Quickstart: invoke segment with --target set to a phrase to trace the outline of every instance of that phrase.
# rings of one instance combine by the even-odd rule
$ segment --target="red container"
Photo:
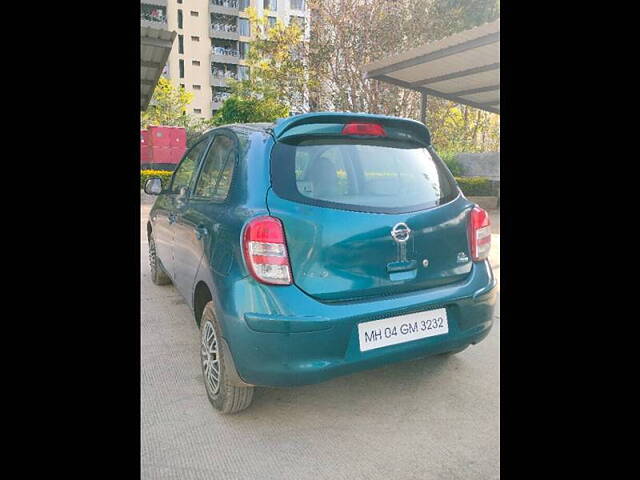
[[[146,145],[150,145],[150,138],[148,130],[141,130],[141,144]]]
[[[187,149],[183,148],[177,147],[179,148],[171,148],[170,151],[171,151],[170,156],[170,163],[178,164],[182,158],[186,150]]]
[[[171,163],[170,158],[171,152],[171,148],[164,146],[158,146],[154,145],[151,147],[152,153],[152,163],[157,164],[167,164]]]
[[[140,159],[140,163],[143,164],[148,164],[152,162],[152,147],[148,145],[144,144],[141,144]]]
[[[149,126],[148,129],[149,135],[150,145],[154,147],[158,147],[162,146],[167,147],[171,146],[171,127],[159,126]]]
[[[171,147],[174,148],[178,147],[182,148],[186,148],[186,130],[181,127],[171,127],[170,133]]]

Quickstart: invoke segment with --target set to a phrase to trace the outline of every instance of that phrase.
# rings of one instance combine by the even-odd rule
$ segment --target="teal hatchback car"
[[[271,124],[229,125],[207,131],[186,153],[164,190],[159,179],[149,179],[144,191],[157,195],[147,227],[151,275],[155,284],[173,283],[193,311],[201,333],[201,358],[206,392],[213,406],[225,413],[241,411],[251,404],[254,386],[291,386],[320,382],[357,371],[431,355],[457,352],[484,339],[491,329],[497,286],[488,259],[491,237],[488,214],[462,195],[453,177],[431,146],[430,134],[422,122],[386,116],[345,113],[310,113],[284,119]]]

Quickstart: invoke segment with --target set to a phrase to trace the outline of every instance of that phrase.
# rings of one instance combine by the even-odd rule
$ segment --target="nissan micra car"
[[[226,414],[249,407],[255,386],[292,386],[325,381],[334,377],[425,356],[458,352],[484,339],[491,329],[497,286],[488,259],[491,236],[488,214],[463,196],[450,172],[433,149],[426,125],[412,120],[378,115],[342,113],[311,113],[286,118],[271,124],[235,124],[209,130],[187,151],[164,190],[158,178],[148,180],[144,191],[157,195],[147,227],[151,276],[155,284],[173,283],[192,310],[201,333],[201,361],[206,392],[213,406]]]

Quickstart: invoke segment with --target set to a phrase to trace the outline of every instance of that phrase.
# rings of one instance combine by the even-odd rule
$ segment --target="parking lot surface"
[[[199,360],[199,334],[190,309],[172,286],[155,286],[150,279],[147,258],[146,222],[150,205],[142,205],[141,229],[141,473],[143,479],[420,479],[499,479],[500,310],[498,301],[493,329],[484,341],[455,356],[423,359],[351,375],[320,384],[293,388],[257,388],[250,408],[236,415],[224,416],[213,409],[206,396]],[[497,233],[492,236],[492,264],[499,279],[499,215]],[[492,220],[500,213],[492,212]]]

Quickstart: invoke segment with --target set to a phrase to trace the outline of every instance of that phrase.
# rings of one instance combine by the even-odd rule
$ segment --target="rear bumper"
[[[296,287],[271,287],[259,284],[249,277],[235,283],[226,294],[222,291],[219,298],[227,300],[220,307],[219,318],[223,319],[223,334],[228,343],[238,375],[245,383],[266,386],[291,386],[322,382],[338,376],[453,350],[468,344],[476,344],[487,336],[492,326],[496,294],[496,282],[487,261],[474,266],[469,276],[462,282],[426,291],[348,304],[326,304],[309,297]],[[428,310],[446,307],[450,331],[446,334],[361,352],[359,348],[357,323]]]

